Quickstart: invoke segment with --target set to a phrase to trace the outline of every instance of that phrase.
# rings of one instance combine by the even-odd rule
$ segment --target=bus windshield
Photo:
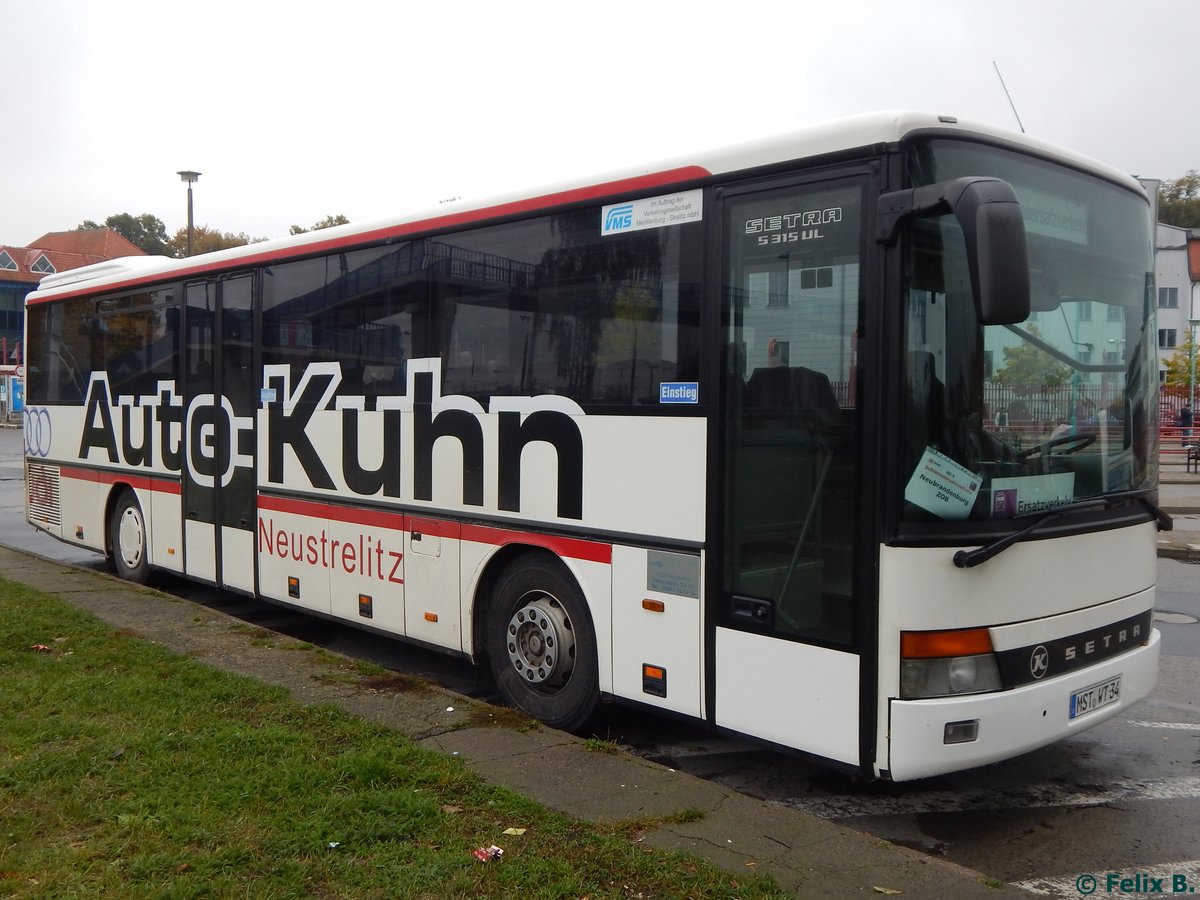
[[[917,220],[912,227],[906,255],[903,417],[902,517],[907,523],[1004,520],[1114,493],[1154,488],[1158,464],[1151,451],[1157,413],[1154,401],[1157,373],[1152,305],[1152,243],[1144,199],[1116,185],[1014,153],[959,141],[930,140],[914,147],[907,160],[915,187],[968,175],[997,176],[1011,184],[1022,206],[1030,267],[1031,311],[1024,323],[986,326],[978,320],[962,232],[952,216]]]

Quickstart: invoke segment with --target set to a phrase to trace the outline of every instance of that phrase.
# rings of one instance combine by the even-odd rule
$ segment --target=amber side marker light
[[[643,691],[654,696],[665,698],[667,694],[667,673],[665,668],[644,662],[642,669]]]

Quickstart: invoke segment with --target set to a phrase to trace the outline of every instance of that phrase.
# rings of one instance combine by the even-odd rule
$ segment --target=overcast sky
[[[0,138],[0,244],[25,245],[42,235],[118,213],[154,214],[172,234],[186,223],[186,188],[175,172],[189,168],[203,173],[195,188],[195,224],[271,238],[339,213],[356,223],[432,205],[449,196],[483,196],[632,166],[860,112],[906,107],[1018,129],[993,63],[998,65],[1026,131],[1139,176],[1170,179],[1200,166],[1200,126],[1195,121],[1200,15],[1199,0],[790,0],[603,0],[495,0],[488,2],[173,0],[0,0],[0,81],[4,105]]]

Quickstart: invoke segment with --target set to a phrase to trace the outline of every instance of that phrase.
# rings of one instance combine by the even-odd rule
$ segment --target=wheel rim
[[[553,689],[561,686],[569,680],[575,661],[575,645],[574,632],[570,619],[561,603],[551,595],[538,592],[526,596],[511,618],[507,628],[507,649],[513,667],[524,682],[543,689]]]
[[[129,507],[121,514],[118,530],[117,540],[119,556],[126,567],[134,570],[141,562],[144,551],[144,527],[139,510],[134,507]]]

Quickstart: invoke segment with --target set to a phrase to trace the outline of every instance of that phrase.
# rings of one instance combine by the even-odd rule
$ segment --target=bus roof
[[[81,294],[196,277],[241,266],[251,266],[338,250],[360,244],[401,239],[426,232],[464,226],[610,196],[658,190],[732,172],[896,142],[919,131],[959,132],[1009,143],[1052,157],[1140,192],[1138,181],[1104,164],[1027,136],[988,125],[920,112],[892,111],[864,114],[745,143],[700,152],[684,160],[675,159],[635,170],[494,197],[448,202],[432,208],[366,223],[345,225],[182,259],[158,256],[121,258],[45,276],[27,298],[29,304]]]

